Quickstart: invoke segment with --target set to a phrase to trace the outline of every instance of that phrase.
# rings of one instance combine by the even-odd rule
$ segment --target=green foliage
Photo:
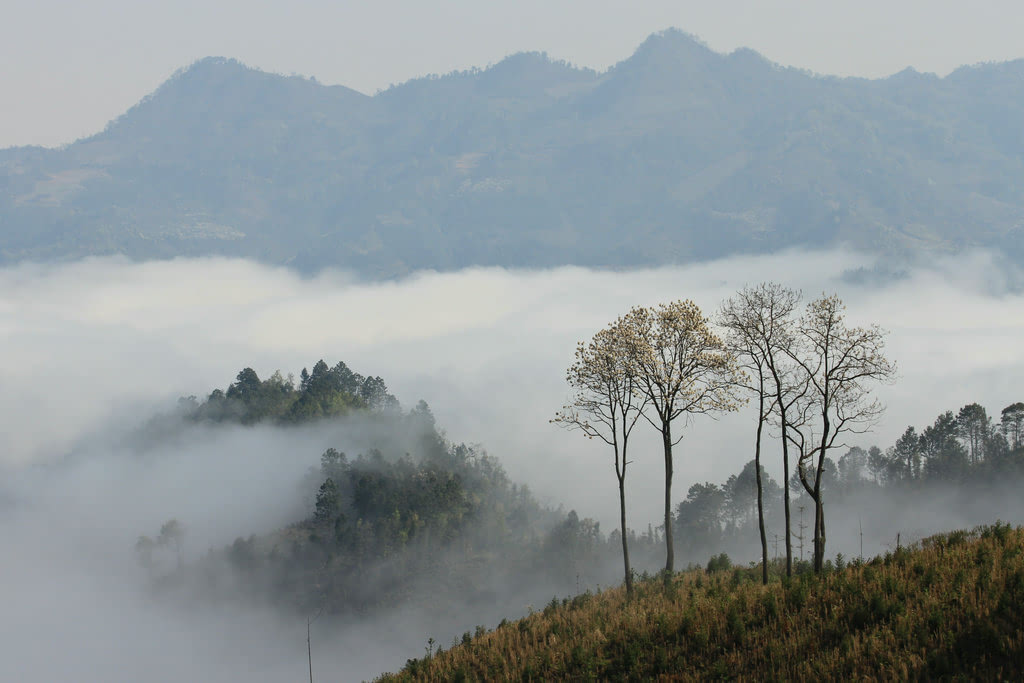
[[[343,416],[356,411],[380,412],[399,410],[399,403],[388,391],[381,377],[365,377],[352,371],[342,361],[330,368],[322,359],[314,365],[312,373],[302,369],[300,385],[296,387],[292,378],[284,379],[279,371],[266,380],[261,380],[252,368],[245,368],[238,373],[236,380],[225,390],[214,390],[202,404],[181,403],[188,418],[196,421],[231,422],[250,424],[266,421],[288,424],[300,423],[322,418]]]
[[[593,520],[540,507],[527,487],[513,484],[496,458],[474,448],[448,443],[438,434],[428,407],[422,402],[406,415],[392,409],[374,414],[382,434],[388,435],[388,450],[372,449],[353,458],[331,447],[320,456],[320,468],[306,478],[311,500],[310,517],[288,528],[260,538],[238,539],[220,554],[211,554],[204,562],[223,560],[237,572],[235,590],[294,609],[323,608],[328,614],[383,608],[413,601],[443,602],[448,595],[464,601],[487,600],[491,581],[520,591],[539,577],[563,586],[594,581],[592,572],[613,549]],[[150,554],[148,544],[139,541],[139,559],[145,564]],[[322,368],[303,374],[303,382],[311,387]],[[418,449],[413,453],[397,450],[411,444]],[[406,435],[405,441],[393,439],[399,433]]]
[[[708,560],[706,571],[709,573],[728,570],[732,567],[731,561],[726,553],[722,553]]]
[[[321,523],[333,521],[338,518],[339,510],[338,489],[333,479],[328,477],[321,486],[318,492],[316,500],[314,517],[316,521]]]
[[[920,431],[911,426],[886,451],[874,445],[866,451],[854,446],[840,456],[838,465],[828,457],[823,462],[822,487],[829,501],[852,503],[880,493],[902,501],[910,509],[919,501],[929,501],[937,491],[947,491],[950,484],[955,484],[964,504],[979,496],[985,496],[992,485],[1024,480],[1024,447],[1012,448],[1010,441],[1024,432],[1024,409],[1018,411],[1016,403],[1008,407],[998,429],[987,419],[985,409],[978,404],[970,404],[957,411],[946,411],[937,416],[933,424]],[[710,549],[746,550],[745,541],[757,535],[756,493],[752,486],[755,464],[750,460],[738,474],[731,475],[720,484],[708,482],[692,484],[685,500],[677,505],[674,517],[679,549],[685,558],[703,555]],[[763,479],[767,528],[781,526],[781,489],[766,475]],[[813,515],[813,506],[794,472],[789,483],[794,513],[802,504]],[[851,558],[838,556],[824,564],[823,569],[843,569]],[[955,545],[964,537],[953,534],[943,542]],[[794,572],[801,573],[808,567],[794,560]],[[784,535],[774,541],[782,551]],[[812,533],[808,527],[806,543],[809,547]]]

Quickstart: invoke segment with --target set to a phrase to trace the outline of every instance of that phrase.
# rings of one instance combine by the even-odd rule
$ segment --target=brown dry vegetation
[[[765,587],[758,582],[760,567],[712,571],[694,570],[677,574],[667,588],[658,580],[639,581],[635,598],[628,601],[622,587],[553,602],[518,622],[504,622],[491,632],[479,626],[475,635],[465,634],[460,643],[408,663],[400,673],[383,675],[379,680],[447,680],[660,679],[664,680],[729,679],[814,680],[837,679],[926,679],[960,677],[989,680],[1020,680],[1024,663],[1024,529],[997,525],[939,535],[871,560],[845,566],[840,556],[822,576],[806,574],[787,582],[778,578]]]

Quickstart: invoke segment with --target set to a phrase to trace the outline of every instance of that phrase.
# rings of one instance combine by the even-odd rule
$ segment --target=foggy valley
[[[61,0],[50,8],[17,2],[0,28],[4,113],[0,128],[0,681],[573,680],[921,680],[1021,678],[1024,644],[1024,88],[1022,9],[852,3],[455,3],[150,5],[104,0],[83,6]]]
[[[254,680],[281,680],[304,670],[305,612],[246,598],[212,600],[180,586],[154,594],[134,549],[139,535],[156,535],[164,521],[177,518],[186,528],[184,555],[187,568],[240,538],[261,537],[311,516],[314,491],[302,486],[329,447],[355,456],[398,436],[359,417],[288,426],[174,422],[178,398],[229,386],[242,366],[252,366],[262,378],[310,367],[319,356],[383,378],[406,412],[424,399],[450,443],[468,443],[498,459],[512,482],[530,487],[552,526],[570,510],[597,522],[604,537],[618,527],[614,474],[608,452],[547,422],[568,398],[563,376],[576,343],[639,302],[657,303],[683,292],[711,313],[723,298],[744,285],[774,277],[806,292],[838,291],[848,303],[851,320],[878,323],[890,331],[888,352],[899,364],[899,380],[877,391],[889,408],[874,432],[850,439],[849,446],[888,448],[909,424],[923,430],[941,413],[977,401],[993,414],[1019,399],[1024,366],[1020,272],[983,251],[910,268],[893,278],[868,257],[836,251],[739,258],[686,267],[633,271],[471,269],[449,273],[424,272],[393,282],[367,282],[330,270],[314,277],[250,262],[214,259],[137,263],[116,259],[93,259],[66,265],[23,264],[0,271],[3,342],[3,483],[0,490],[3,536],[13,549],[4,565],[5,643],[19,656],[4,658],[2,678],[29,680],[179,680],[186,678],[233,680],[242,666]],[[369,678],[422,653],[428,637],[445,646],[465,630],[526,614],[552,598],[622,581],[613,545],[596,565],[527,585],[476,579],[489,590],[486,605],[424,604],[423,600],[324,616],[313,627],[313,661],[319,671],[345,671],[345,678]],[[831,499],[828,555],[868,556],[935,532],[1003,519],[1020,524],[1024,510],[1013,481],[1000,487],[915,499]],[[753,419],[749,408],[718,420],[699,416],[686,428],[678,457],[674,500],[680,503],[693,483],[722,483],[752,457]],[[660,524],[661,459],[653,431],[633,443],[628,491],[629,525],[639,532]],[[757,536],[748,531],[716,547],[684,549],[683,566],[724,550],[739,563],[758,559]],[[657,571],[663,551],[640,542],[635,549],[637,571]],[[779,480],[778,440],[765,444],[765,469]],[[777,508],[768,519],[774,534],[781,530]],[[172,558],[162,555],[162,571],[173,573]],[[417,447],[391,444],[396,455]]]

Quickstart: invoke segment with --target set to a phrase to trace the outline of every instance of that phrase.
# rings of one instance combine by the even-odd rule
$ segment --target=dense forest
[[[351,371],[343,361],[330,368],[322,359],[313,366],[312,373],[303,367],[298,387],[292,377],[285,379],[279,371],[262,381],[251,367],[239,372],[235,381],[225,390],[215,390],[200,404],[194,396],[181,399],[179,406],[189,419],[197,421],[232,421],[247,425],[267,420],[282,423],[301,423],[320,418],[342,416],[354,411],[380,411],[399,408],[397,399],[389,393],[381,377],[366,377]]]
[[[975,402],[938,415],[934,423],[919,430],[911,426],[888,448],[851,446],[836,460],[826,456],[823,469],[823,488],[829,501],[847,513],[868,518],[873,507],[882,504],[888,509],[896,502],[912,510],[938,498],[949,501],[952,508],[964,508],[996,489],[1003,489],[1013,482],[1024,483],[1024,403],[1016,402],[1001,410],[998,422],[989,417],[985,408]],[[742,470],[720,483],[704,482],[690,485],[685,499],[676,507],[676,531],[686,557],[695,559],[719,549],[743,557],[754,557],[757,541],[757,487],[754,461],[749,461]],[[783,486],[762,469],[762,483],[768,527],[779,530],[770,538],[776,558],[781,540]],[[807,513],[806,524],[802,518],[793,530],[794,542],[800,544],[799,560],[810,554],[809,522],[812,505],[795,472],[788,482],[796,509]],[[901,515],[896,516],[892,534],[910,531]],[[869,534],[879,536],[878,529],[868,529]]]
[[[606,540],[595,521],[539,505],[528,486],[511,482],[498,460],[479,448],[450,442],[439,429],[425,401],[405,412],[380,377],[365,377],[350,370],[343,361],[330,368],[322,359],[309,371],[303,368],[297,383],[278,372],[263,381],[252,368],[244,368],[226,390],[216,389],[202,402],[193,397],[181,398],[175,418],[190,423],[255,425],[262,422],[287,426],[346,418],[354,431],[373,423],[374,446],[352,456],[331,447],[321,454],[321,467],[308,473],[302,485],[309,515],[283,529],[237,539],[225,549],[213,550],[189,563],[180,560],[180,546],[186,525],[173,519],[156,537],[142,536],[137,543],[138,556],[158,589],[177,590],[184,584],[203,595],[270,602],[288,610],[342,615],[413,604],[441,609],[454,600],[460,605],[493,604],[498,595],[534,596],[538,588],[566,592],[604,580],[603,557]]]

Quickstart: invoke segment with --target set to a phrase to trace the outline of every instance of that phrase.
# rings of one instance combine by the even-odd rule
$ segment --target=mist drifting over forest
[[[898,381],[877,391],[888,409],[876,430],[849,445],[888,447],[908,425],[926,426],[940,413],[976,401],[993,413],[1024,396],[1024,278],[995,254],[980,252],[899,268],[853,253],[793,251],[682,267],[616,272],[570,267],[546,270],[471,269],[446,273],[422,272],[389,282],[367,282],[334,270],[311,276],[242,260],[196,259],[135,263],[117,259],[91,259],[63,265],[22,264],[0,270],[0,528],[6,547],[0,596],[6,615],[0,633],[11,655],[0,661],[0,678],[7,680],[282,680],[302,677],[305,665],[305,619],[256,604],[154,600],[132,550],[138,535],[155,533],[166,519],[178,518],[188,527],[187,554],[192,559],[241,537],[269,533],[311,514],[301,483],[326,448],[369,449],[368,425],[341,421],[287,429],[274,426],[200,425],[141,443],[132,437],[153,415],[173,410],[178,398],[226,386],[248,365],[265,378],[276,370],[295,373],[323,357],[382,377],[407,410],[423,398],[451,441],[475,444],[500,459],[511,480],[528,485],[542,503],[598,520],[605,534],[616,527],[616,483],[607,451],[547,422],[569,395],[563,378],[576,344],[633,306],[690,297],[708,314],[738,288],[771,279],[802,290],[808,298],[835,291],[844,299],[853,323],[877,323],[889,331],[887,352],[899,365]],[[363,679],[421,654],[428,634],[445,643],[464,628],[518,614],[458,614],[455,605],[441,619],[419,607],[325,623],[312,644],[315,667]],[[833,509],[829,552],[856,553],[853,518],[861,513],[867,553],[883,549],[893,528],[910,536],[1002,518],[1014,524],[1024,521],[1020,497],[999,491],[967,501],[954,494],[928,510],[877,499],[864,511],[853,505]],[[682,500],[691,483],[724,481],[752,457],[753,419],[745,410],[719,420],[697,419],[686,430],[676,462],[675,500]],[[663,468],[655,439],[645,435],[633,446],[628,488],[630,525],[639,529],[659,522]],[[780,477],[773,443],[764,455],[768,473]],[[519,598],[498,595],[496,607]]]

